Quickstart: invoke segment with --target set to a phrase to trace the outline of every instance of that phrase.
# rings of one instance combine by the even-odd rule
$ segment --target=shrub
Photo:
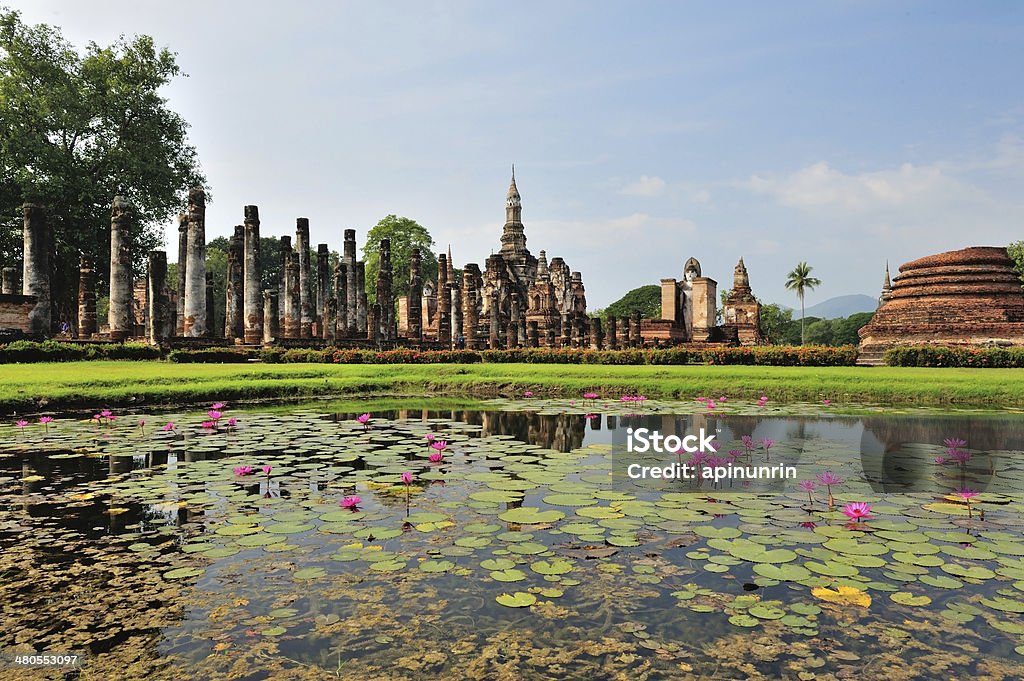
[[[242,350],[228,348],[207,348],[203,349],[181,349],[172,351],[168,356],[169,361],[177,363],[244,363],[255,357],[253,352]]]
[[[87,359],[87,346],[50,340],[40,342],[23,340],[19,340],[0,347],[0,363],[62,362],[83,360]]]
[[[913,367],[962,367],[985,368],[1024,368],[1024,348],[1018,347],[1005,348],[1001,347],[983,348],[941,346],[907,346],[888,349],[884,356],[885,363],[890,366]]]
[[[87,359],[134,360],[149,360],[161,358],[160,348],[141,343],[125,343],[123,344],[97,344],[85,346]]]

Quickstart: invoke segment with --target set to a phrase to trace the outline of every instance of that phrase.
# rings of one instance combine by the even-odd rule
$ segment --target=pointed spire
[[[449,243],[447,251],[447,281],[453,284],[455,283],[455,277],[453,261],[451,247]]]
[[[883,291],[886,292],[891,289],[891,283],[889,265],[888,261],[886,261],[885,275],[883,287]]]

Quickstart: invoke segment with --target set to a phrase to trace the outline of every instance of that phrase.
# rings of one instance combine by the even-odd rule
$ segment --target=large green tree
[[[787,331],[793,326],[792,311],[784,308],[774,303],[762,304],[760,312],[760,323],[761,331],[770,344],[788,344]]]
[[[109,272],[109,230],[111,201],[118,194],[134,203],[139,228],[130,237],[137,271],[141,276],[147,250],[162,246],[162,225],[185,207],[189,187],[205,185],[195,150],[187,141],[187,122],[170,108],[159,92],[170,80],[183,75],[169,49],[157,49],[151,36],[122,37],[106,48],[90,42],[81,53],[64,39],[58,27],[23,24],[18,12],[0,7],[0,258],[5,266],[20,262],[20,205],[26,201],[44,204],[54,236],[53,284],[56,319],[74,319],[79,252],[95,259],[100,288],[104,290]]]
[[[788,274],[785,285],[787,289],[795,291],[798,297],[801,308],[801,344],[806,343],[804,312],[806,291],[811,290],[821,285],[820,279],[810,276],[813,268],[806,263],[802,261]]]
[[[611,316],[621,319],[637,311],[646,319],[657,319],[661,317],[661,291],[660,286],[652,284],[638,287],[629,291],[619,299],[602,309],[596,310],[594,314],[606,320]]]
[[[1017,241],[1010,244],[1007,248],[1008,254],[1015,263],[1015,268],[1022,281],[1024,281],[1024,241]]]
[[[437,258],[433,250],[435,244],[428,230],[410,218],[397,216],[393,214],[385,217],[369,230],[363,250],[363,259],[365,263],[365,284],[368,300],[372,303],[376,302],[376,291],[380,262],[379,244],[382,239],[389,238],[391,247],[392,277],[392,289],[396,297],[408,295],[409,279],[409,263],[413,248],[419,248],[421,255],[421,275],[423,282],[436,281],[438,264]]]

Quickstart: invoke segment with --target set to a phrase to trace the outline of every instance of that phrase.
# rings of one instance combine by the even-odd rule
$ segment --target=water
[[[647,401],[641,405],[522,400],[482,402],[479,408],[441,412],[409,410],[375,413],[366,429],[350,414],[314,405],[253,411],[226,409],[217,430],[201,428],[205,413],[122,415],[114,422],[62,417],[48,426],[0,427],[0,600],[5,611],[0,650],[80,652],[88,678],[654,679],[819,678],[1022,678],[1024,668],[1024,584],[1020,458],[1024,420],[1018,415],[888,414],[876,409],[851,417],[803,404],[771,408],[732,403],[709,414],[700,404]],[[764,495],[741,491],[739,485],[639,484],[612,475],[611,453],[625,426],[655,423],[666,432],[706,429],[745,460],[791,463],[805,480],[827,470],[842,477],[830,512],[822,486],[809,495],[791,483]],[[895,492],[871,476],[865,461],[888,473],[912,471],[913,493]],[[873,519],[851,526],[838,509],[852,500],[871,503]],[[952,436],[966,440],[969,462],[935,464]],[[441,463],[429,463],[428,432],[448,441]],[[965,480],[986,490],[968,503],[950,493]],[[0,667],[0,678],[33,678],[22,670]],[[338,507],[343,496],[360,496],[356,511]],[[240,464],[257,469],[244,477],[232,472]],[[399,479],[404,470],[415,476],[407,489]],[[52,669],[38,678],[65,678]],[[761,440],[775,440],[767,456]],[[756,441],[749,453],[740,438]]]

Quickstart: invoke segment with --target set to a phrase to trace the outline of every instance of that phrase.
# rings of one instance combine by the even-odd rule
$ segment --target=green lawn
[[[664,398],[706,395],[756,398],[762,394],[779,401],[813,401],[828,398],[838,403],[857,401],[887,404],[954,405],[981,408],[1024,407],[1024,370],[830,367],[824,368],[721,366],[625,366],[509,364],[456,365],[337,365],[295,364],[285,365],[177,364],[158,362],[96,361],[88,362],[6,365],[0,367],[0,413],[46,409],[91,409],[99,406],[154,405],[267,398],[385,395],[514,396],[528,389],[540,395],[577,395],[592,389],[614,398],[626,392]]]

